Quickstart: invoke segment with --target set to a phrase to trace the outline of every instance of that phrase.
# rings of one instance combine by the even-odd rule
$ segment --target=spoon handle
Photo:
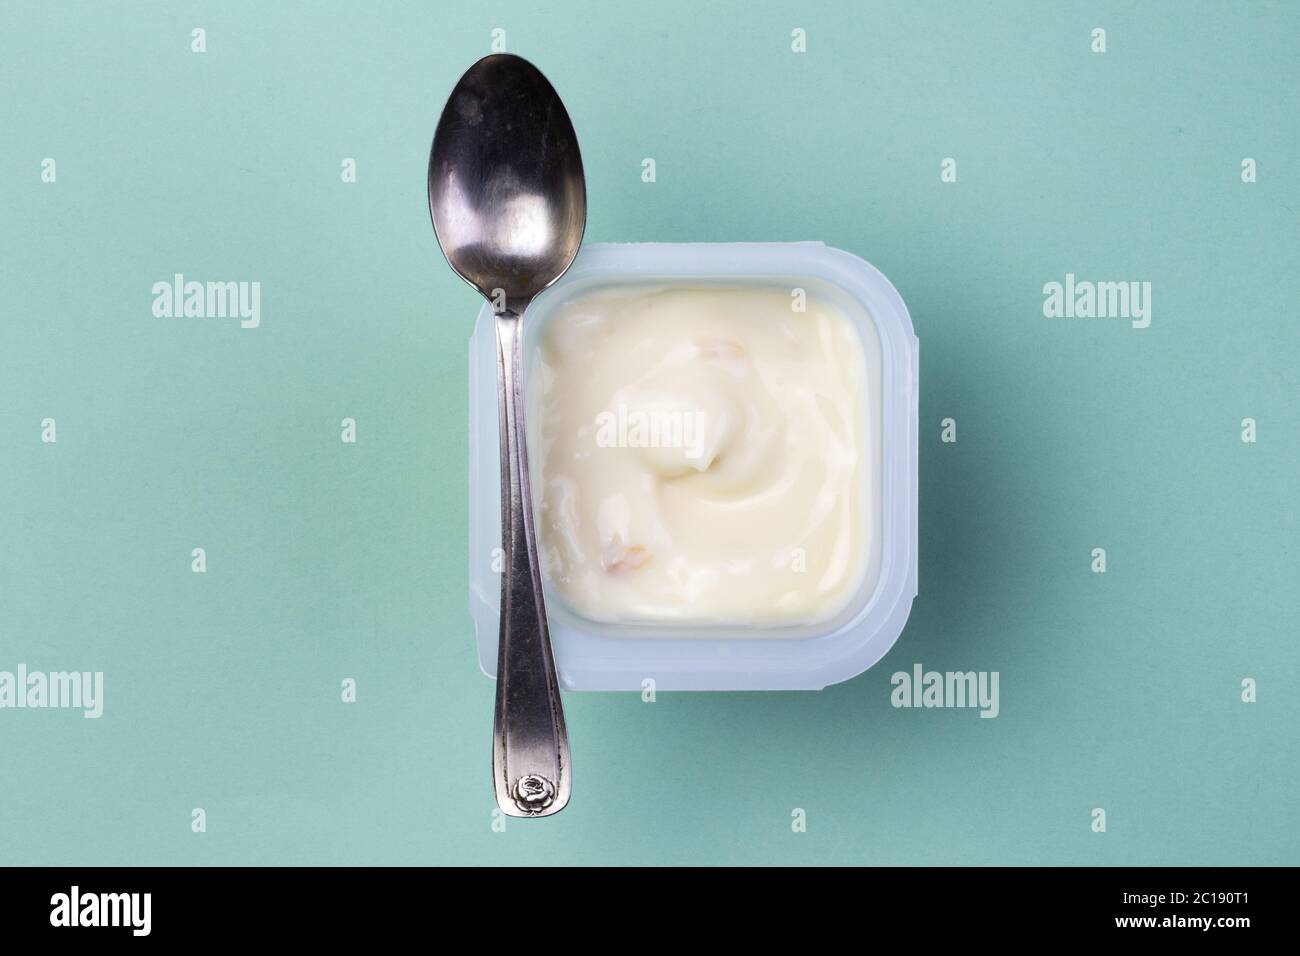
[[[570,752],[543,597],[533,524],[525,432],[521,368],[522,310],[498,312],[496,320],[502,483],[502,545],[504,554],[494,728],[493,775],[498,804],[507,815],[529,817],[556,814],[568,803],[571,787]]]

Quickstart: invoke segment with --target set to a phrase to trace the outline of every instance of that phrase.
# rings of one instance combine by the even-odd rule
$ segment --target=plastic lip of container
[[[643,690],[651,679],[656,690],[814,690],[855,677],[876,663],[894,644],[906,623],[917,588],[917,543],[919,344],[902,298],[881,272],[860,258],[817,242],[778,243],[594,244],[585,245],[564,277],[532,303],[524,319],[525,392],[539,333],[554,306],[571,295],[609,285],[763,285],[787,289],[804,288],[809,296],[841,303],[864,337],[878,337],[880,364],[880,454],[879,485],[879,562],[859,593],[839,615],[816,626],[749,628],[730,626],[609,624],[590,621],[574,614],[551,588],[545,587],[549,626],[562,687],[571,690]],[[470,603],[481,670],[491,678],[496,674],[501,574],[493,568],[500,544],[500,476],[494,315],[486,302],[478,317],[469,350],[469,513]]]

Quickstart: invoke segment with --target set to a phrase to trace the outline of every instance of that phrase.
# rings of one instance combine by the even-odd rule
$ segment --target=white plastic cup
[[[656,690],[812,690],[847,680],[874,665],[894,644],[906,623],[917,588],[917,547],[919,346],[907,309],[897,291],[877,269],[858,257],[816,242],[792,243],[678,244],[593,244],[584,246],[564,278],[534,301],[524,318],[525,393],[541,330],[558,304],[593,287],[616,285],[765,285],[790,290],[802,287],[808,296],[840,304],[867,343],[878,342],[879,364],[879,466],[871,499],[879,511],[870,527],[878,530],[878,565],[840,615],[816,625],[769,627],[610,624],[590,621],[572,612],[552,589],[544,585],[550,631],[562,687],[573,690],[642,690],[651,679]],[[470,612],[474,621],[480,667],[488,677],[495,677],[499,623],[500,474],[494,314],[485,302],[470,342],[469,459]]]

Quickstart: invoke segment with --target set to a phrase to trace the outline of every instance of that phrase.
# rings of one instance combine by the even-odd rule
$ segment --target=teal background
[[[11,864],[741,863],[1290,864],[1300,862],[1297,519],[1300,206],[1297,185],[1300,4],[713,4],[660,0],[647,4],[22,3],[0,13],[0,669],[104,670],[105,713],[0,710],[0,862]],[[452,85],[497,29],[547,73],[570,107],[587,165],[591,241],[823,240],[873,261],[901,290],[922,341],[920,594],[900,643],[868,674],[817,694],[567,694],[576,773],[575,799],[560,817],[493,830],[489,759],[493,685],[477,671],[466,600],[467,340],[480,299],[440,259],[428,221],[423,178],[433,124]],[[1001,716],[891,708],[889,674],[912,667],[1001,672]],[[189,278],[262,282],[262,325],[152,317],[150,285],[179,271]],[[1043,318],[1041,287],[1069,271],[1083,279],[1152,281],[1153,324]],[[341,418],[358,420],[358,444],[340,443]],[[1108,573],[1090,573],[1091,548],[1107,548]],[[958,159],[958,183],[940,183],[942,158]],[[938,441],[945,416],[958,420],[958,444]],[[207,548],[208,573],[191,573],[190,550]],[[358,703],[340,703],[342,678],[358,680]],[[192,27],[206,27],[208,52],[190,53]],[[1258,160],[1258,183],[1241,183],[1241,158]],[[58,444],[40,442],[42,418],[57,419]],[[1107,29],[1108,53],[1089,52],[1094,26]],[[340,182],[342,158],[357,159],[359,182]],[[657,159],[658,182],[641,183],[641,158]],[[40,182],[42,158],[57,159],[57,184]],[[1240,701],[1242,678],[1258,680],[1258,703]],[[1108,833],[1091,832],[1091,808],[1106,808]],[[191,833],[191,808],[206,808],[207,833]],[[807,54],[790,52],[792,28],[807,30]],[[1245,416],[1258,419],[1258,443],[1240,441]],[[807,810],[807,833],[791,832],[794,807]]]

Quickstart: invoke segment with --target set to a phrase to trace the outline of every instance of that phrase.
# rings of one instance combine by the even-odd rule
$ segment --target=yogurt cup
[[[709,244],[586,244],[564,277],[534,301],[525,316],[523,345],[525,392],[542,329],[557,305],[592,288],[622,285],[766,286],[804,292],[840,306],[863,338],[871,375],[877,379],[877,416],[868,418],[869,429],[877,429],[879,466],[871,476],[873,572],[839,615],[820,623],[774,627],[599,623],[578,616],[544,583],[549,625],[561,686],[571,690],[816,690],[860,674],[881,659],[901,634],[917,592],[918,388],[919,344],[901,296],[880,272],[860,258],[817,242]],[[495,677],[500,602],[500,478],[494,314],[485,302],[470,340],[469,395],[469,555],[470,611],[474,622],[480,667],[488,677]]]

